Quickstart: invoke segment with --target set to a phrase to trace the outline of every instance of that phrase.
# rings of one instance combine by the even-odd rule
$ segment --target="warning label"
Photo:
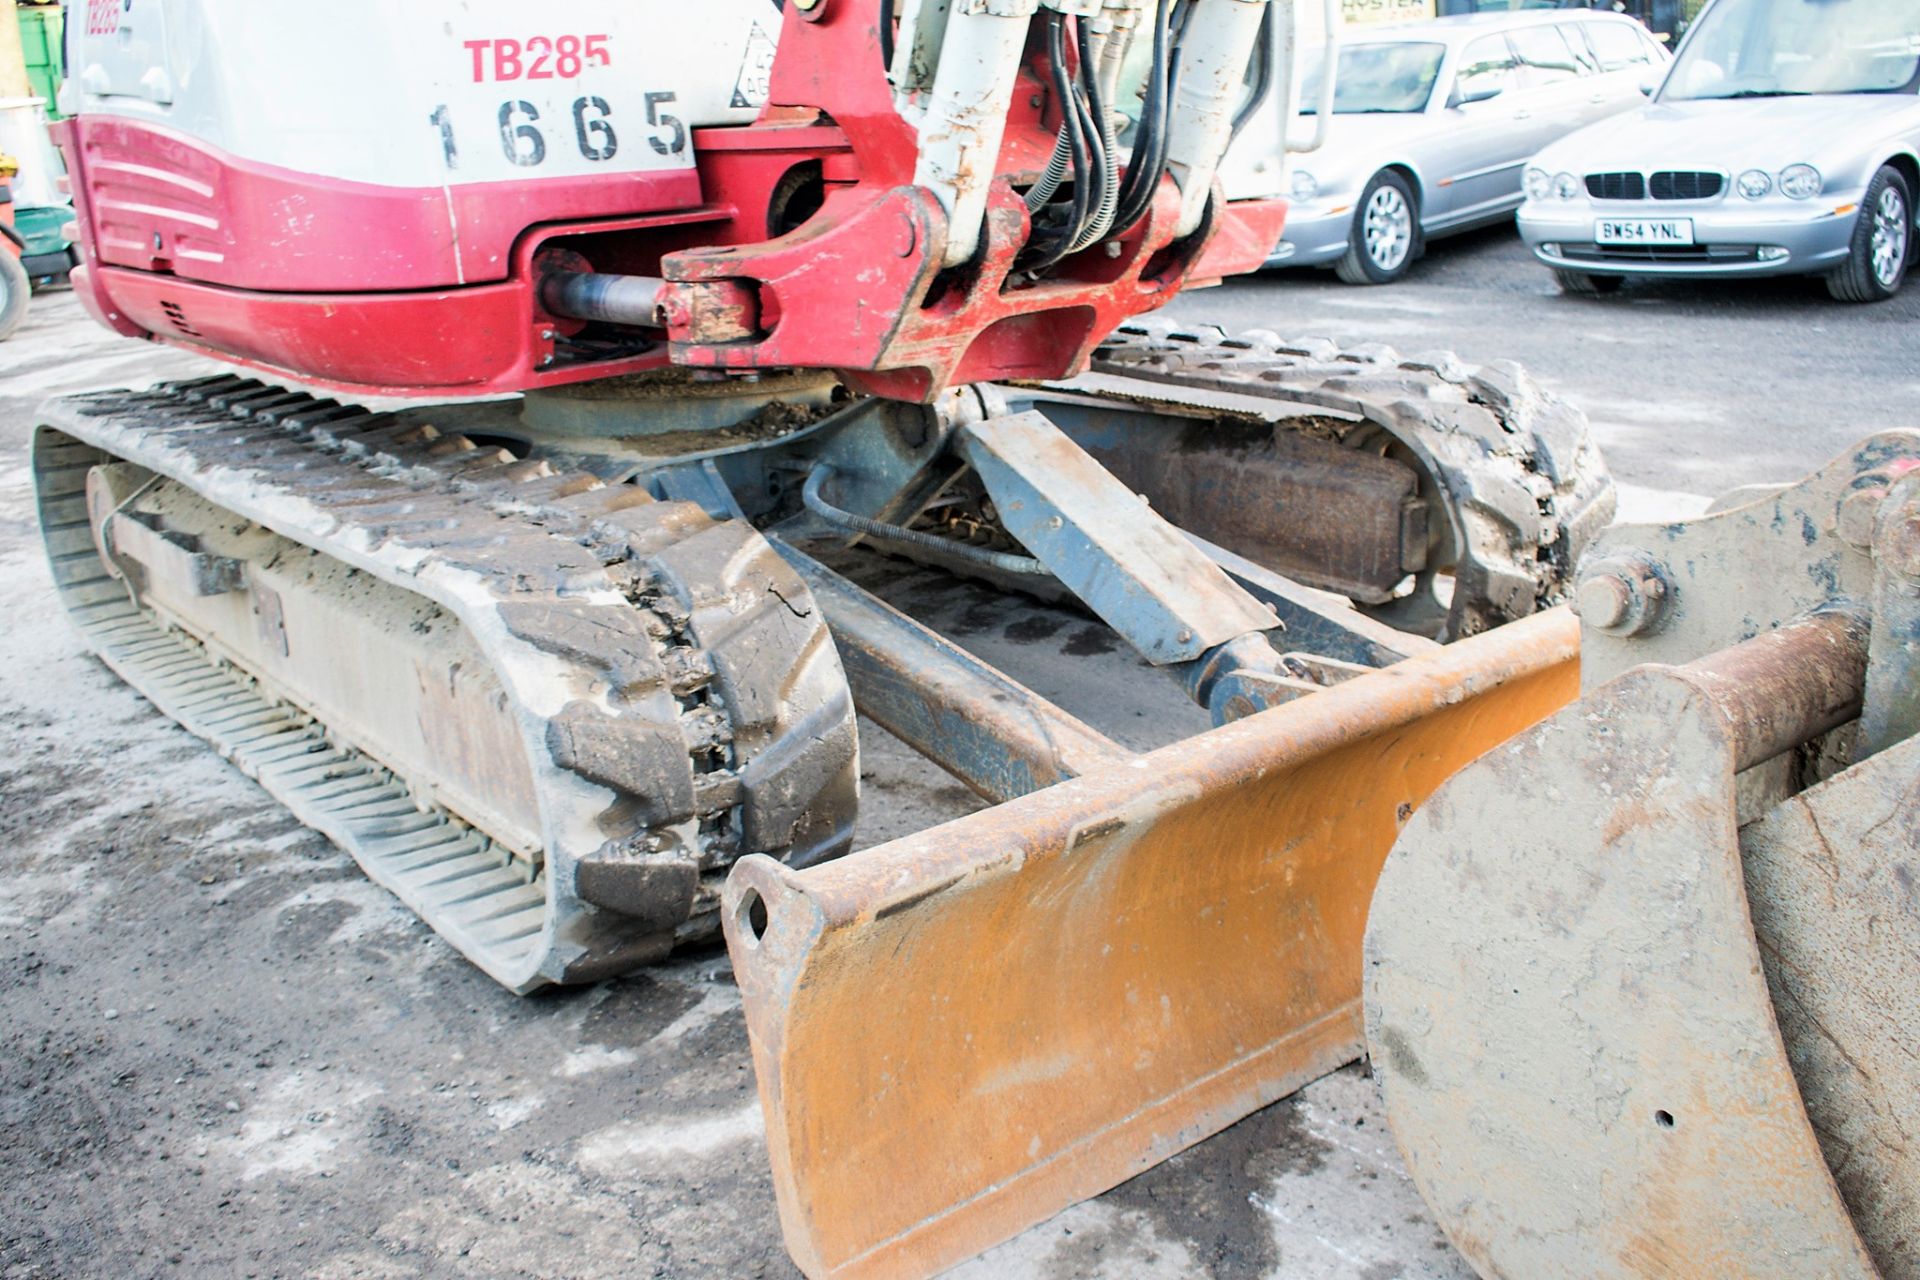
[[[763,106],[767,101],[770,91],[770,79],[777,47],[775,41],[757,21],[753,26],[740,67],[730,104],[733,108],[747,108]]]

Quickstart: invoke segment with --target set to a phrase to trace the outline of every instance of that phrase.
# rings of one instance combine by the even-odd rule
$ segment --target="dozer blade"
[[[1485,1277],[1920,1276],[1920,900],[1916,896],[1920,747],[1912,738],[1780,803],[1742,829],[1736,778],[1858,715],[1868,654],[1862,614],[1818,612],[1685,665],[1636,667],[1462,772],[1416,815],[1384,871],[1367,937],[1367,1032],[1393,1127],[1416,1183],[1456,1245]]]
[[[227,376],[139,393],[112,392],[49,403],[33,447],[39,514],[53,575],[69,616],[108,666],[341,847],[486,973],[514,991],[603,977],[658,958],[679,942],[714,933],[724,869],[742,847],[804,861],[840,852],[850,840],[856,769],[852,706],[834,650],[797,577],[750,526],[478,444],[450,428],[458,408],[434,409],[448,430]]]
[[[1460,766],[1559,708],[1577,691],[1576,623],[1559,609],[1359,678],[1237,723],[899,841],[797,873],[765,858],[742,859],[729,878],[722,915],[748,1019],[786,1244],[809,1276],[916,1276],[934,1273],[1120,1182],[1360,1055],[1361,937],[1378,868],[1412,809]]]

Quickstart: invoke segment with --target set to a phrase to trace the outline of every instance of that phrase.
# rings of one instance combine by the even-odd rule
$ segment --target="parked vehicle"
[[[45,102],[36,98],[0,98],[0,341],[8,337],[24,322],[32,293],[51,284],[65,282],[77,261],[65,231],[75,218],[70,201],[60,188],[65,166],[46,133]]]
[[[27,245],[13,225],[12,196],[10,186],[0,177],[0,342],[12,336],[25,319],[33,283],[21,261]]]
[[[1382,284],[1403,276],[1431,238],[1509,217],[1522,200],[1521,177],[1528,158],[1553,140],[1585,125],[1642,104],[1641,84],[1670,57],[1639,23],[1613,13],[1548,11],[1465,15],[1396,26],[1342,48],[1337,63],[1332,116],[1323,148],[1295,168],[1290,181],[1294,205],[1270,266],[1334,265],[1341,279],[1354,284]],[[1320,95],[1317,72],[1304,77],[1301,101],[1312,112]]]
[[[1544,150],[1526,174],[1528,199],[1519,216],[1523,237],[1568,292],[1591,294],[1616,290],[1628,276],[1708,276],[1824,274],[1835,299],[1852,302],[1882,301],[1897,292],[1911,268],[1920,173],[1920,7],[1907,0],[1715,0],[1694,25],[1663,85],[1645,107],[1581,131]]]
[[[1564,10],[1601,9],[1624,14],[1638,20],[1663,41],[1670,41],[1685,31],[1690,16],[1699,9],[1701,0],[1619,0],[1438,0],[1438,15],[1445,16],[1453,14],[1521,10],[1559,9]]]

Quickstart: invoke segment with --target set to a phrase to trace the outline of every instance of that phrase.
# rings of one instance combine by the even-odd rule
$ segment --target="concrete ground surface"
[[[48,394],[178,376],[204,367],[189,357],[118,340],[88,323],[70,295],[47,294],[0,358],[0,1062],[0,1277],[136,1276],[493,1277],[794,1277],[778,1234],[749,1056],[725,951],[708,948],[636,977],[525,999],[507,997],[246,780],[84,656],[53,600],[33,527],[25,453],[35,403]],[[1177,316],[1426,351],[1450,346],[1472,361],[1511,356],[1588,409],[1635,515],[1682,514],[1732,484],[1798,476],[1872,429],[1909,420],[1920,376],[1912,342],[1920,289],[1877,309],[1839,307],[1813,282],[1647,285],[1601,301],[1562,299],[1507,229],[1438,244],[1402,286],[1356,291],[1314,273],[1263,277],[1181,299]],[[1359,1067],[1343,1071],[957,1270],[962,1277],[1467,1278],[1403,1172],[1368,1078]],[[1202,716],[1088,619],[908,570],[886,594],[1132,747],[1153,746],[1204,726]],[[863,726],[863,844],[876,843],[973,808],[972,796],[872,726]]]

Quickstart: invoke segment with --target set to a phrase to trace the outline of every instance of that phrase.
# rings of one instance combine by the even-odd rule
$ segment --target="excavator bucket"
[[[1414,1179],[1452,1241],[1485,1277],[1920,1276],[1920,863],[1920,745],[1910,707],[1920,610],[1920,435],[1886,432],[1806,482],[1682,525],[1610,531],[1580,585],[1590,689],[1580,701],[1467,768],[1413,818],[1382,875],[1367,936],[1367,1035],[1391,1122]]]
[[[930,1275],[1143,1170],[1361,1055],[1361,941],[1377,872],[1412,811],[1454,770],[1560,708],[1577,691],[1577,625],[1563,608],[1418,656],[1142,757],[1126,760],[934,829],[803,871],[757,856],[736,864],[721,911],[748,1017],[785,1240],[805,1273],[816,1278]]]

